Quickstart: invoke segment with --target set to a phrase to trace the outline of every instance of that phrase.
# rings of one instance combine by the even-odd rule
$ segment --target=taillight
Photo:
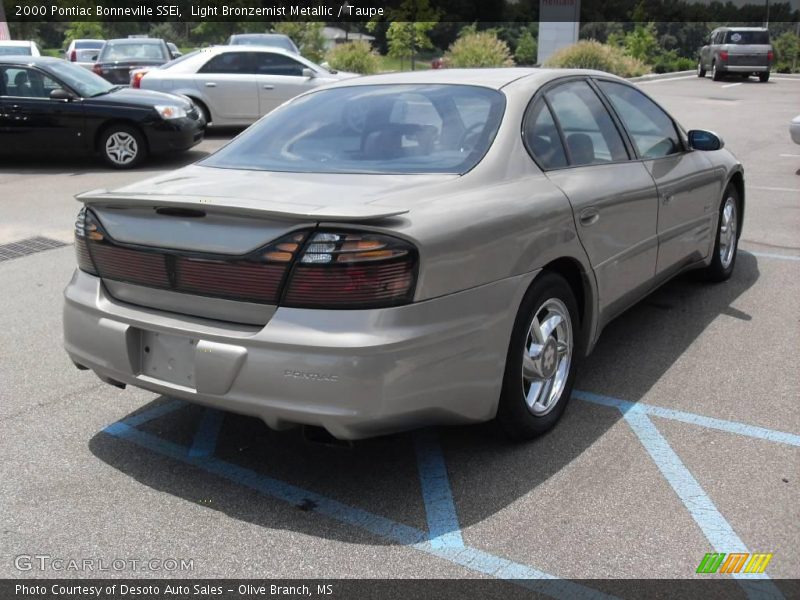
[[[87,210],[85,206],[79,211],[75,224],[75,244],[76,256],[79,269],[97,276],[97,271],[94,265],[88,250],[88,235],[97,234],[97,226],[91,218],[87,219]]]
[[[323,231],[314,233],[291,270],[281,304],[288,307],[341,309],[350,308],[377,308],[406,304],[412,301],[416,282],[417,250],[410,244],[394,237],[366,232]]]
[[[727,61],[729,57],[729,55],[728,51],[723,51],[720,51],[719,56],[720,60],[725,61]]]
[[[101,66],[99,63],[95,63],[92,68],[93,72],[98,75],[102,75],[103,71]]]
[[[77,60],[77,54],[76,50],[72,50],[70,53],[70,61],[72,62],[76,62]]]
[[[141,88],[141,81],[145,74],[144,72],[134,72],[131,77],[130,84],[132,88]]]
[[[770,49],[767,53],[768,62],[772,63],[774,56],[774,52],[771,50]]]

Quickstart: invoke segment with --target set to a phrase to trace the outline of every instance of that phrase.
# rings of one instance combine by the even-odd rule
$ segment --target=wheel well
[[[99,152],[101,150],[100,145],[101,139],[104,133],[111,127],[117,125],[123,125],[135,129],[141,136],[145,145],[146,150],[149,150],[147,137],[139,126],[135,123],[131,121],[123,119],[114,119],[103,124],[103,126],[98,129],[95,135],[94,144],[94,149]]]
[[[201,100],[193,96],[187,94],[191,101],[198,106],[203,113],[203,115],[208,123],[212,122],[211,121],[211,114],[207,104]]]
[[[732,176],[728,184],[734,186],[738,194],[739,199],[738,214],[738,232],[740,237],[742,231],[745,208],[745,189],[743,176],[741,172],[737,171]]]
[[[559,275],[565,279],[573,292],[577,302],[579,311],[579,317],[581,324],[585,324],[587,321],[586,307],[590,304],[587,300],[587,287],[584,281],[584,276],[583,271],[579,263],[573,259],[565,257],[554,260],[543,267],[543,270],[555,273]]]

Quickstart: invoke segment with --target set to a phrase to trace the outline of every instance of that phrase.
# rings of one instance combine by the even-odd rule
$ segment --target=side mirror
[[[689,144],[692,149],[703,151],[713,151],[721,149],[724,147],[724,141],[716,134],[712,132],[704,130],[692,130],[688,132],[688,138]]]
[[[316,72],[313,70],[309,68],[303,68],[302,71],[302,76],[310,79],[316,77]]]
[[[62,88],[57,88],[52,90],[49,96],[51,100],[67,101],[71,101],[75,99],[74,94]]]

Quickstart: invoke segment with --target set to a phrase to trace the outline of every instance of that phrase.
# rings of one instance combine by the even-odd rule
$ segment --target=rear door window
[[[570,165],[577,166],[621,161],[629,158],[623,140],[610,115],[598,96],[586,81],[573,81],[561,85],[547,92],[546,96],[564,137],[566,152]]]
[[[526,147],[538,164],[545,169],[552,169],[566,167],[567,161],[563,144],[550,111],[543,99],[540,98],[527,109],[523,122],[523,136]]]
[[[223,74],[247,74],[251,72],[250,57],[252,53],[246,52],[226,52],[213,57],[204,65],[199,69],[198,73]]]

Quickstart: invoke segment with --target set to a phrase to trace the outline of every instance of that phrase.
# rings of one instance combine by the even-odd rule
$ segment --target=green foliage
[[[519,37],[515,51],[515,57],[517,64],[526,65],[536,65],[538,48],[536,39],[530,31],[526,31]]]
[[[81,22],[71,22],[64,33],[64,47],[66,48],[72,40],[79,39],[105,39],[105,33],[101,23],[93,21],[83,21]]]
[[[274,32],[286,35],[292,39],[299,48],[303,56],[314,62],[321,62],[325,54],[325,40],[322,34],[324,23],[317,21],[295,22],[286,21],[274,24]]]
[[[415,57],[420,50],[429,50],[435,48],[430,38],[430,33],[436,26],[440,17],[440,13],[430,7],[430,0],[404,0],[397,9],[391,10],[388,16],[389,26],[385,33],[388,49],[388,56],[402,60],[411,59],[413,69]],[[366,26],[371,31],[376,31],[380,24],[373,21]]]
[[[361,40],[337,45],[329,51],[326,58],[331,67],[338,70],[347,71],[363,74],[372,74],[378,72],[380,65],[380,58],[377,53],[373,50],[368,42]]]
[[[498,38],[495,32],[491,31],[474,32],[466,28],[461,36],[451,45],[445,56],[446,66],[458,68],[489,67],[506,67],[514,65],[510,50],[507,44]]]
[[[773,40],[773,46],[775,53],[775,66],[773,67],[777,72],[782,73],[800,72],[800,36],[791,31],[786,31]]]
[[[583,40],[571,46],[562,49],[549,58],[544,66],[564,68],[581,68],[592,69],[609,72],[624,77],[633,77],[645,74],[649,69],[642,61],[629,56],[619,47],[608,44],[602,44],[594,40]]]

